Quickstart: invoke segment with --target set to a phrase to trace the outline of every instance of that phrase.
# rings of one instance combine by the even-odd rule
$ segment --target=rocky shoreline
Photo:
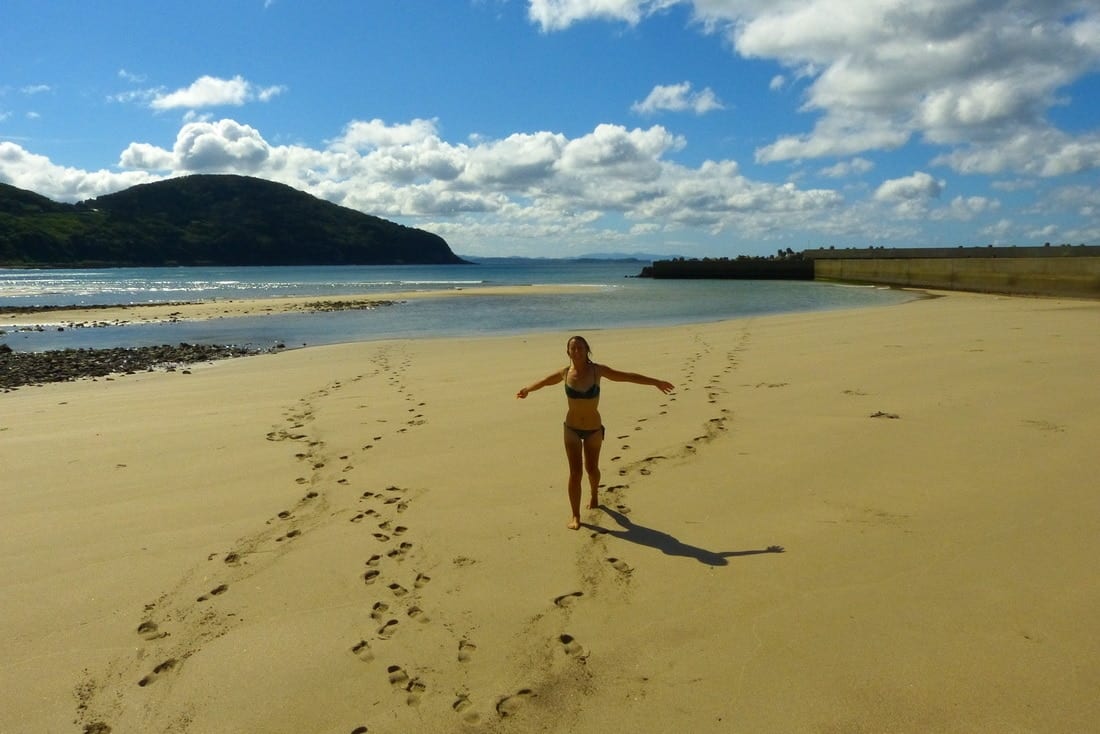
[[[0,390],[6,392],[25,386],[67,381],[90,377],[94,378],[162,369],[176,372],[180,367],[197,363],[257,354],[267,350],[228,345],[204,345],[181,343],[176,345],[95,349],[67,349],[38,352],[15,352],[8,345],[0,344]]]

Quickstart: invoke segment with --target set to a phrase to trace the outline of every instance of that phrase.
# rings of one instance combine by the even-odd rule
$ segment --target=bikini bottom
[[[605,428],[602,426],[596,429],[580,429],[572,427],[564,423],[565,428],[572,432],[582,441],[584,441],[591,436],[599,433],[603,439],[605,433]]]

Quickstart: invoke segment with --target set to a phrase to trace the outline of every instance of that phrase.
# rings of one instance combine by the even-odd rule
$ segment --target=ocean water
[[[461,298],[399,300],[394,305],[363,311],[285,314],[166,324],[16,331],[0,326],[0,341],[17,351],[191,343],[239,344],[265,349],[280,344],[290,347],[395,338],[506,334],[554,330],[575,332],[612,327],[686,324],[755,315],[891,305],[913,299],[913,294],[890,289],[811,282],[714,280],[655,280],[636,277],[647,262],[632,260],[533,260],[500,258],[459,266],[383,266],[140,268],[69,270],[0,269],[0,306],[99,305],[288,296],[365,296],[462,288],[470,293]],[[489,286],[556,285],[583,286],[580,293],[477,296],[476,290]]]

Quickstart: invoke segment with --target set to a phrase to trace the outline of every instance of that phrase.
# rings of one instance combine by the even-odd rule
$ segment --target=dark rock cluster
[[[151,371],[160,368],[172,371],[183,365],[255,354],[262,350],[230,345],[202,345],[182,343],[175,345],[94,349],[68,349],[39,352],[15,352],[8,345],[0,344],[0,390],[8,391],[21,386],[67,381],[85,377],[103,377],[114,374],[131,374],[141,371]]]

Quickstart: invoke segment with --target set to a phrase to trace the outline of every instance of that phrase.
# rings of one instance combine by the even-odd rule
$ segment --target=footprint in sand
[[[412,548],[412,544],[408,542],[402,542],[401,544],[387,553],[387,557],[400,559]]]
[[[501,717],[509,717],[517,714],[530,699],[536,696],[535,692],[529,688],[524,688],[509,696],[503,698],[496,704],[496,710]]]
[[[606,560],[610,563],[615,570],[624,575],[628,575],[632,573],[633,569],[624,561],[620,559],[612,557],[608,557]]]
[[[373,537],[382,542],[388,541],[390,538],[389,536],[382,533],[372,533]]]
[[[393,686],[403,688],[409,683],[410,679],[407,673],[399,665],[390,665],[387,669],[389,683]]]
[[[558,638],[566,655],[583,662],[588,658],[588,652],[584,647],[580,645],[572,635],[566,634],[562,634]]]
[[[389,639],[396,631],[396,626],[400,623],[395,619],[390,619],[381,626],[376,632],[377,635],[383,639]]]
[[[198,597],[195,601],[202,602],[207,601],[210,596],[216,596],[225,593],[228,589],[228,585],[222,584],[213,589],[207,594]]]
[[[159,631],[158,625],[151,621],[144,621],[137,627],[137,632],[144,640],[153,640],[167,637],[168,633]]]
[[[406,701],[407,705],[413,706],[418,704],[422,695],[426,689],[426,685],[417,678],[410,678],[404,669],[397,665],[392,665],[387,668],[388,678],[390,685],[396,689],[401,689],[407,692]]]
[[[369,662],[373,660],[374,656],[368,642],[364,640],[360,640],[356,645],[351,648],[351,652],[357,656],[362,662]]]
[[[457,713],[461,715],[464,721],[469,724],[476,724],[480,722],[480,714],[470,710],[473,704],[466,693],[460,693],[452,705],[452,709]]]
[[[172,670],[177,666],[177,659],[169,659],[157,665],[152,672],[141,679],[138,683],[139,686],[144,687],[152,683],[163,674]]]
[[[458,649],[458,654],[457,658],[459,662],[466,663],[472,659],[472,654],[477,648],[476,644],[464,639],[459,642]]]
[[[406,704],[410,706],[415,706],[419,704],[422,695],[426,689],[426,685],[418,679],[411,679],[406,688],[407,693],[406,700]]]
[[[427,575],[422,573],[418,573],[414,581],[414,587],[419,589],[426,585],[431,579],[431,577]]]
[[[372,567],[378,565],[381,559],[381,556],[377,554],[373,554],[365,563],[366,565]]]
[[[407,611],[407,615],[411,618],[421,623],[426,623],[430,621],[430,618],[417,606],[412,606]]]
[[[392,583],[387,587],[391,590],[395,597],[400,597],[406,595],[409,591],[399,584],[395,583]]]
[[[364,573],[363,577],[366,584],[371,584],[376,581],[379,575],[380,575],[380,571],[376,569],[371,569]]]
[[[554,598],[553,602],[556,606],[566,608],[572,606],[576,601],[578,599],[583,596],[583,592],[579,591],[574,591]]]
[[[373,605],[371,614],[370,616],[377,621],[381,620],[384,614],[388,611],[389,607],[385,602],[378,602]]]

